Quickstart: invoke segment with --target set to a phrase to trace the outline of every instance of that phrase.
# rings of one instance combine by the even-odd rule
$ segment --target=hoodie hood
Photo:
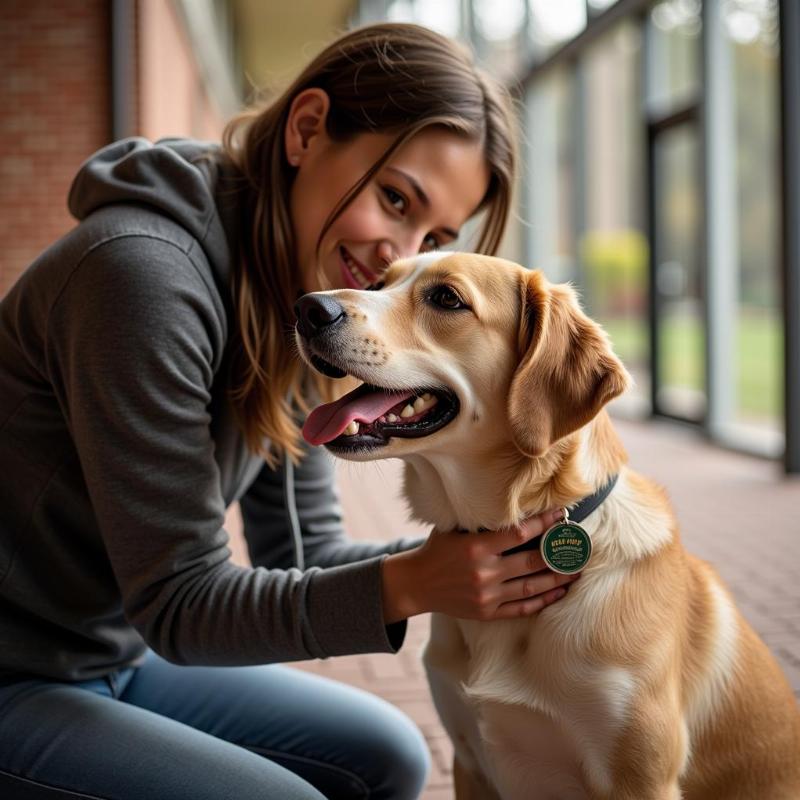
[[[68,207],[73,216],[81,220],[102,207],[117,203],[143,204],[171,218],[194,236],[204,251],[219,282],[229,288],[232,267],[238,255],[239,228],[241,219],[242,176],[222,159],[219,144],[176,138],[162,139],[154,143],[140,137],[132,137],[115,142],[101,149],[83,163],[73,182],[68,197]]]

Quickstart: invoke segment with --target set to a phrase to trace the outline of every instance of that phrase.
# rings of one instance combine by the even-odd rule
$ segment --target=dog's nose
[[[303,296],[297,301],[294,308],[298,322],[298,327],[302,336],[309,339],[344,319],[346,315],[343,307],[334,299],[328,295],[311,293]]]

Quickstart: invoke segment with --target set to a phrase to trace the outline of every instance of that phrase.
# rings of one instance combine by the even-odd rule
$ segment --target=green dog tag
[[[562,574],[568,575],[576,573],[582,570],[590,560],[592,549],[591,540],[588,533],[578,524],[568,521],[560,521],[543,534],[540,544],[540,550],[543,560],[552,571]]]

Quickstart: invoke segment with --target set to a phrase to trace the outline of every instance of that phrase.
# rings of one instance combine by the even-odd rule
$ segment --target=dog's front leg
[[[432,698],[443,725],[450,737],[454,750],[453,769],[456,800],[501,800],[486,778],[484,771],[486,767],[477,711],[464,692],[463,687],[468,675],[469,651],[456,619],[433,613],[431,620],[431,636],[424,653],[424,662]]]
[[[488,783],[483,775],[471,771],[462,766],[458,758],[454,756],[453,765],[453,775],[456,800],[503,800]]]
[[[682,800],[683,795],[677,781],[670,781],[662,785],[652,787],[652,789],[642,792],[638,791],[630,792],[619,792],[615,789],[609,795],[602,795],[602,800]]]
[[[602,798],[610,800],[680,800],[683,796],[679,784],[679,777],[683,772],[688,756],[689,745],[687,729],[682,716],[667,698],[675,697],[675,692],[666,691],[663,695],[644,700],[637,704],[631,722],[617,744],[612,775],[613,788]]]

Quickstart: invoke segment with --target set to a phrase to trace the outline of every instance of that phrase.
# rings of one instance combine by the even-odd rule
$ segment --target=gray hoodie
[[[140,661],[147,645],[171,661],[186,664],[239,665],[398,649],[406,623],[386,627],[382,620],[380,568],[384,554],[413,545],[408,541],[386,545],[348,542],[342,529],[329,456],[312,447],[296,472],[297,504],[308,570],[295,570],[281,471],[273,471],[247,451],[227,400],[228,343],[234,328],[230,283],[242,213],[215,146],[184,140],[147,141],[139,138],[116,142],[84,163],[69,193],[69,208],[81,223],[37,258],[0,304],[0,672],[30,673],[68,680],[91,678]],[[223,522],[226,506],[240,499],[254,569],[232,565]]]

